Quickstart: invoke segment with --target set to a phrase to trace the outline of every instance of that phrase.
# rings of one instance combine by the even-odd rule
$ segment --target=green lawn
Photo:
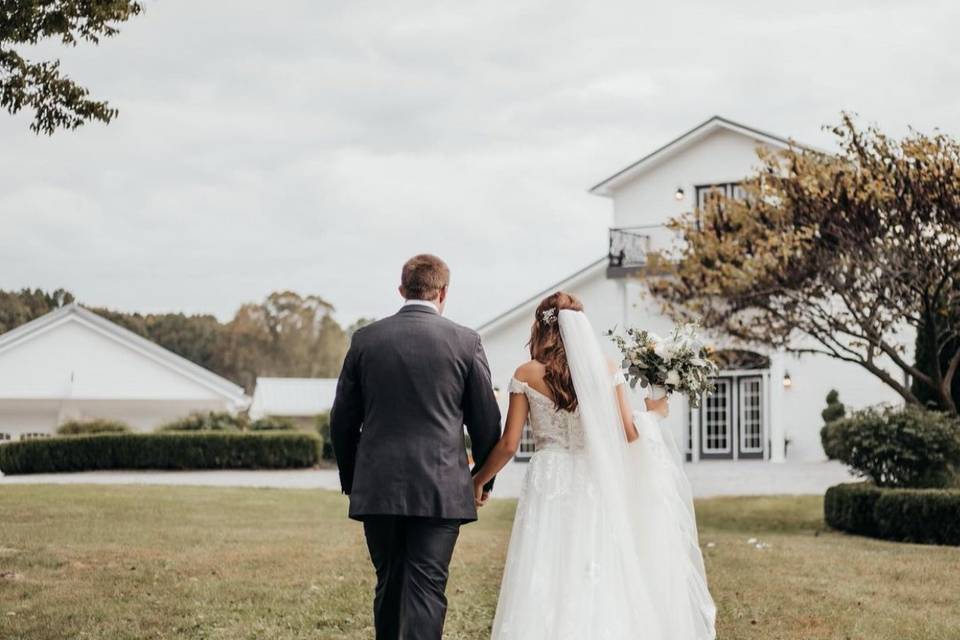
[[[337,494],[313,491],[240,489],[37,486],[0,487],[0,638],[44,639],[165,638],[371,638],[369,603],[373,580],[358,524],[345,520],[346,501]],[[716,498],[697,505],[710,582],[719,610],[720,639],[954,640],[960,636],[960,549],[881,542],[823,531],[820,498]],[[481,521],[465,528],[452,567],[447,638],[487,639],[515,503],[498,500],[483,510]],[[759,550],[745,541],[754,536],[771,547]]]

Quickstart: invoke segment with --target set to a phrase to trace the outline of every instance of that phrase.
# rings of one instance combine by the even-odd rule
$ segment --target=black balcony
[[[615,278],[629,276],[643,269],[647,264],[651,246],[651,236],[644,232],[651,227],[622,227],[620,228],[611,228],[609,232],[609,247],[607,276]]]

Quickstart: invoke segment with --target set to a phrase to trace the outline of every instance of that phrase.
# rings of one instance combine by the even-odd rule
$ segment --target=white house
[[[715,116],[592,187],[590,193],[613,200],[613,224],[608,236],[584,240],[597,246],[598,260],[537,293],[479,327],[502,402],[511,375],[518,364],[529,359],[526,347],[535,307],[544,296],[561,289],[580,297],[597,331],[628,325],[642,327],[664,336],[673,324],[661,314],[657,302],[644,295],[646,288],[638,273],[650,251],[667,248],[676,240],[665,221],[692,208],[716,188],[736,197],[739,182],[758,165],[757,146],[778,149],[788,146],[788,140]],[[846,405],[855,408],[882,402],[899,402],[899,396],[857,365],[817,356],[797,357],[763,349],[742,350],[742,362],[718,375],[716,393],[706,399],[700,410],[691,410],[685,399],[674,399],[668,421],[678,442],[686,446],[688,460],[724,459],[807,460],[824,459],[819,436],[826,393],[835,387]],[[744,349],[721,336],[716,336],[716,347]],[[520,452],[530,452],[533,443],[526,434]],[[604,339],[612,357],[618,354],[608,340]],[[633,403],[641,402],[639,388]]]
[[[122,420],[135,430],[147,430],[195,411],[223,411],[235,413],[244,409],[250,402],[241,387],[73,303],[0,335],[0,440],[16,440],[52,434],[66,420],[102,418]]]
[[[286,378],[258,377],[250,410],[250,417],[254,419],[269,416],[290,418],[302,423],[311,422],[319,414],[329,411],[333,404],[337,382],[337,378]]]

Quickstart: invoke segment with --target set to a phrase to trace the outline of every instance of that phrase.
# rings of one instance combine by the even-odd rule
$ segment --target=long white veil
[[[603,544],[606,548],[597,552],[605,571],[616,571],[625,589],[633,591],[637,611],[655,611],[657,620],[650,620],[649,614],[634,622],[644,627],[636,630],[636,637],[669,640],[714,640],[715,607],[708,590],[695,522],[691,492],[670,434],[645,412],[635,412],[633,417],[640,439],[628,445],[609,368],[592,325],[582,312],[560,310],[559,327],[578,400],[580,418],[583,428],[590,475],[607,524]]]

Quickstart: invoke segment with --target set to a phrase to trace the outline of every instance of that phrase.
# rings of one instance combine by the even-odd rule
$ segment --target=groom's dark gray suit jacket
[[[365,516],[382,515],[418,516],[472,521],[477,517],[463,434],[464,424],[470,436],[476,469],[481,466],[500,437],[500,411],[493,392],[489,368],[478,333],[442,317],[434,308],[421,305],[406,305],[396,314],[356,330],[344,362],[331,415],[331,435],[343,491],[350,495],[349,517],[362,520]]]

